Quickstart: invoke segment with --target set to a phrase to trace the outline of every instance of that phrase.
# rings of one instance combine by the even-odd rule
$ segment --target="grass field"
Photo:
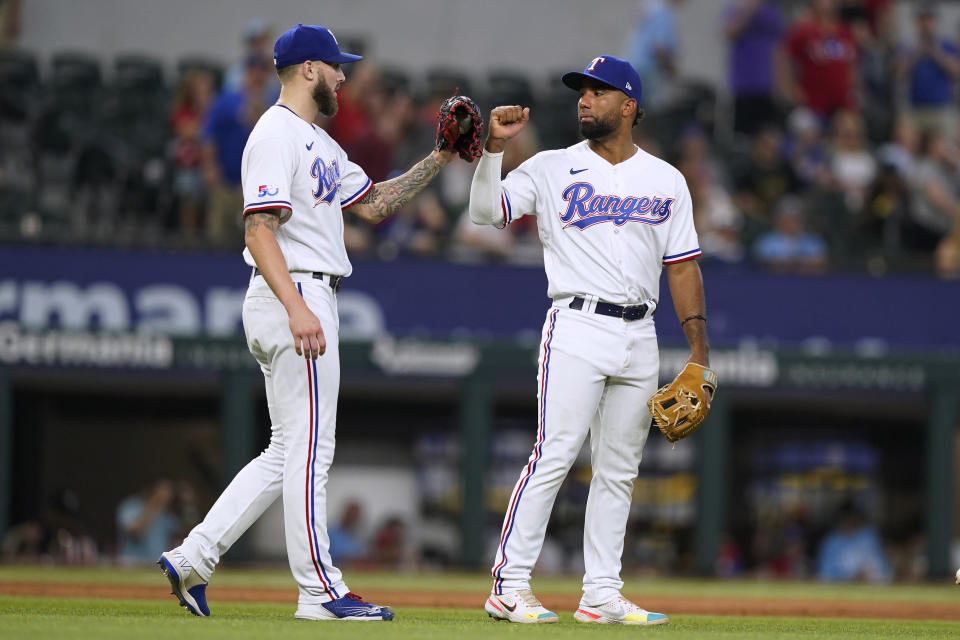
[[[960,638],[960,620],[897,620],[901,613],[922,605],[960,608],[960,589],[951,584],[877,587],[857,585],[826,586],[809,583],[734,582],[678,580],[627,580],[626,591],[631,594],[654,594],[660,599],[734,598],[739,602],[801,599],[826,602],[887,602],[891,619],[682,615],[671,613],[671,624],[652,628],[587,626],[574,623],[571,611],[560,611],[560,624],[543,626],[512,625],[491,621],[479,608],[488,587],[485,575],[451,575],[353,574],[350,585],[357,592],[411,591],[460,593],[478,601],[476,609],[397,607],[397,620],[391,623],[316,623],[293,620],[295,594],[290,576],[284,571],[219,571],[210,590],[220,586],[225,597],[235,588],[276,589],[281,595],[292,594],[290,603],[240,603],[210,598],[214,616],[204,620],[189,615],[160,589],[148,592],[146,599],[82,597],[83,590],[105,585],[158,588],[159,572],[142,570],[0,567],[0,593],[9,594],[16,585],[70,585],[77,588],[78,598],[0,595],[0,638],[42,640],[49,638],[147,639],[174,638],[239,640],[269,638],[288,640],[323,637],[372,640],[439,638],[479,639],[529,637],[573,638],[641,633],[666,638],[807,638],[811,639]],[[537,594],[577,594],[579,581],[568,578],[536,580]]]

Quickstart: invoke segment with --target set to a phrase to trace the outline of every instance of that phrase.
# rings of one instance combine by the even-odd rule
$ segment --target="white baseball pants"
[[[548,311],[540,345],[538,379],[538,434],[533,450],[512,493],[506,513],[493,569],[494,593],[501,594],[529,587],[531,572],[541,551],[548,521],[558,490],[590,433],[592,477],[586,509],[584,536],[584,602],[601,605],[617,597],[623,585],[620,575],[624,539],[634,483],[652,418],[645,403],[657,389],[659,365],[658,347],[653,318],[631,321],[555,306]]]
[[[236,541],[279,496],[283,496],[285,538],[289,563],[300,592],[299,605],[315,605],[344,596],[348,590],[330,557],[326,518],[326,481],[334,453],[336,413],[340,379],[338,340],[339,323],[335,294],[327,283],[302,273],[290,273],[308,305],[321,322],[326,340],[326,353],[313,361],[296,354],[286,312],[262,276],[252,278],[243,307],[243,322],[250,351],[260,364],[264,377],[271,423],[271,439],[267,448],[239,472],[203,519],[181,545],[181,551],[202,578],[208,580],[223,553]]]

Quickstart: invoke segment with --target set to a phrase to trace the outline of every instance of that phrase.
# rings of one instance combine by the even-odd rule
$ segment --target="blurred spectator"
[[[802,203],[797,197],[787,197],[781,203],[777,211],[775,228],[759,237],[754,244],[753,251],[756,260],[765,267],[777,272],[802,274],[819,273],[825,270],[826,262],[826,245],[822,238],[805,230],[805,218]]]
[[[837,109],[856,108],[857,102],[854,92],[858,84],[856,43],[849,29],[838,17],[835,0],[810,0],[810,15],[800,20],[791,27],[777,58],[778,83],[784,96],[791,102],[809,107],[822,118],[829,118]]]
[[[450,165],[435,181],[395,215],[377,227],[384,239],[377,251],[381,258],[389,260],[400,254],[411,254],[424,257],[441,255],[445,251],[456,231],[459,212],[466,206],[474,165],[460,162]],[[384,130],[393,129],[396,140],[393,166],[407,167],[419,158],[417,149],[435,144],[436,119],[441,102],[454,93],[457,87],[438,85],[416,109],[401,98],[399,106],[409,109],[403,116]],[[401,137],[396,133],[406,133]]]
[[[817,560],[818,576],[823,581],[852,581],[887,582],[892,578],[892,572],[878,533],[875,528],[868,524],[859,509],[850,500],[841,506],[835,519],[836,527],[826,535],[820,546]]]
[[[744,252],[739,233],[743,220],[726,190],[714,177],[705,165],[689,160],[679,162],[677,166],[686,179],[690,191],[693,209],[695,226],[705,258],[712,258],[727,262],[738,262],[743,259]]]
[[[925,0],[919,3],[916,13],[917,42],[905,51],[900,62],[900,71],[907,81],[909,114],[920,129],[937,129],[952,141],[956,139],[958,129],[957,125],[956,94],[957,80],[960,76],[960,52],[954,43],[938,35],[937,13],[936,4]]]
[[[809,578],[811,571],[811,565],[809,551],[809,536],[806,505],[801,502],[793,502],[784,509],[785,520],[782,533],[782,543],[780,553],[774,562],[774,572],[776,576],[795,580]]]
[[[674,9],[684,0],[640,0],[637,20],[630,36],[627,57],[638,72],[643,82],[643,99],[645,108],[649,111],[655,112],[669,102],[669,86],[675,76],[678,52],[677,20]]]
[[[204,155],[204,169],[209,195],[206,229],[209,240],[221,243],[239,241],[241,234],[241,217],[243,198],[240,187],[242,153],[248,137],[255,123],[268,106],[263,99],[264,88],[274,68],[267,59],[254,56],[247,60],[243,88],[239,91],[225,89],[217,98],[210,109],[203,134],[207,144]]]
[[[807,522],[807,506],[803,501],[793,500],[776,509],[759,516],[754,535],[753,548],[757,577],[768,579],[774,578],[787,579],[803,579],[810,576],[809,534]]]
[[[739,576],[743,573],[744,569],[743,555],[739,545],[734,536],[728,534],[724,534],[717,554],[717,558],[715,562],[715,573],[717,577],[724,578],[731,578]]]
[[[895,0],[848,0],[847,5],[857,5],[864,15],[871,31],[874,37],[883,40],[889,40],[894,26],[894,19]]]
[[[904,241],[910,248],[930,254],[939,246],[960,223],[960,202],[956,177],[958,168],[943,134],[933,131],[925,131],[920,136],[919,157],[914,174],[911,176],[912,198],[911,216],[904,230]]]
[[[351,161],[362,166],[372,181],[376,183],[384,181],[393,167],[393,147],[390,140],[382,135],[380,128],[382,121],[392,119],[386,108],[386,97],[379,70],[373,63],[363,60],[352,66],[349,78],[337,94],[338,106],[337,115],[325,124],[329,133],[347,153]]]
[[[324,123],[328,133],[342,146],[348,144],[372,131],[382,109],[381,101],[368,99],[371,93],[381,91],[379,73],[375,64],[367,60],[360,60],[351,68],[349,77],[337,93],[338,110],[335,117]]]
[[[338,565],[345,565],[365,558],[367,554],[367,545],[360,535],[360,529],[363,517],[362,505],[357,500],[351,500],[344,508],[340,521],[329,529],[329,537],[330,541],[329,550],[331,556]]]
[[[704,174],[712,181],[725,186],[729,184],[730,179],[726,162],[715,153],[711,142],[703,128],[697,124],[689,124],[682,130],[678,145],[678,155],[675,160],[674,165],[682,164],[695,169],[697,173]]]
[[[214,77],[208,70],[194,69],[187,72],[181,80],[175,94],[172,115],[173,145],[172,150],[174,175],[173,188],[178,201],[178,213],[177,228],[186,236],[190,237],[200,230],[201,214],[205,200],[205,192],[202,169],[203,147],[201,140],[201,130],[214,94]]]
[[[4,563],[28,563],[49,562],[68,565],[93,565],[97,563],[98,555],[97,546],[80,516],[80,504],[78,494],[73,489],[64,489],[51,496],[44,512],[40,518],[15,525],[8,530],[2,541],[2,557]]]
[[[246,67],[247,61],[251,58],[261,58],[271,62],[273,55],[273,38],[270,30],[263,20],[255,18],[247,22],[242,39],[243,52],[239,60],[228,68],[223,80],[224,88],[233,91],[242,91],[245,85]],[[271,75],[264,87],[263,99],[268,104],[274,103],[279,95],[279,79],[275,75]]]
[[[787,124],[789,135],[785,143],[785,153],[800,186],[807,189],[821,186],[827,183],[829,176],[827,165],[828,159],[828,149],[823,139],[820,121],[812,111],[805,107],[796,107],[790,113],[787,119]]]
[[[878,174],[869,188],[856,227],[856,231],[864,247],[873,258],[895,258],[901,249],[900,229],[909,216],[910,200],[910,188],[903,172],[894,155],[881,153]],[[885,259],[883,262],[873,262],[874,270],[885,270],[888,265]]]
[[[751,135],[777,119],[777,107],[774,100],[774,82],[773,63],[775,50],[783,36],[785,26],[781,11],[772,0],[740,0],[728,6],[725,15],[725,31],[729,46],[728,70],[730,87],[734,97],[734,131]]]
[[[523,216],[503,230],[487,225],[474,225],[470,219],[468,210],[464,207],[457,223],[453,255],[457,260],[474,261],[480,259],[509,260],[515,262],[531,263],[542,260],[542,252],[537,234],[535,216]],[[513,143],[506,147],[502,162],[502,178],[523,162],[541,150],[534,131],[529,124],[513,139]]]
[[[175,494],[173,504],[173,512],[178,521],[178,531],[175,538],[185,537],[196,523],[202,519],[202,514],[196,492],[192,484],[185,480],[179,480],[174,483]]]
[[[888,136],[894,118],[894,98],[896,83],[894,43],[890,37],[889,21],[884,16],[889,15],[889,8],[859,0],[845,5],[848,10],[846,19],[857,46],[858,54],[858,72],[861,96],[860,111],[865,123],[866,136],[871,140],[879,142]]]
[[[876,174],[876,161],[868,148],[864,134],[862,118],[856,112],[843,110],[835,113],[832,122],[832,134],[830,142],[829,172],[831,185],[843,194],[846,207],[849,212],[859,211],[863,203],[866,192]]]
[[[174,513],[175,486],[172,482],[163,478],[146,487],[139,493],[126,498],[119,503],[116,512],[119,546],[119,561],[128,564],[143,564],[154,563],[162,552],[167,549],[169,541],[180,532],[180,522]]]
[[[746,242],[750,242],[760,232],[771,228],[777,203],[787,194],[795,191],[798,185],[791,166],[781,154],[781,134],[776,128],[768,127],[760,132],[753,140],[750,155],[734,169],[735,204],[737,208],[745,217]]]
[[[407,543],[406,525],[400,517],[392,517],[385,521],[373,536],[372,559],[378,567],[396,569],[404,567],[410,563],[411,559]]]
[[[917,159],[919,139],[918,131],[912,120],[906,117],[900,117],[895,123],[891,140],[880,147],[877,152],[879,158],[895,166],[900,174],[906,179],[910,180],[915,171]]]
[[[935,269],[937,274],[941,277],[947,279],[960,279],[960,224],[956,224],[952,233],[939,244],[935,253]]]
[[[401,160],[398,148],[404,144],[413,130],[417,116],[413,99],[404,86],[385,86],[383,74],[372,64],[364,60],[354,65],[349,78],[337,95],[339,106],[336,117],[324,123],[330,134],[358,164],[362,164],[374,182],[385,180],[394,170],[418,162],[421,146],[416,147],[413,154]],[[344,218],[343,242],[350,254],[369,254],[374,251],[378,236],[392,226],[392,220],[374,227],[354,216]],[[429,189],[436,188],[434,183]]]

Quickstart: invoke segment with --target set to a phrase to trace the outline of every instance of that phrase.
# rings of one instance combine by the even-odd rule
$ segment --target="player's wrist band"
[[[689,316],[683,320],[680,324],[681,324],[681,327],[687,322],[691,320],[698,319],[702,320],[706,323],[707,320],[705,316],[699,314],[696,314]]]

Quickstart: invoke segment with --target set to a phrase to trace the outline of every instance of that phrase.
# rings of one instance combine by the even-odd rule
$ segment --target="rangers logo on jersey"
[[[318,156],[313,161],[311,165],[310,172],[311,177],[317,180],[317,186],[312,192],[315,201],[314,208],[322,203],[328,205],[332,203],[340,185],[340,171],[336,159],[327,164]]]
[[[606,195],[595,195],[595,188],[589,182],[577,182],[568,186],[562,193],[562,199],[568,203],[566,210],[559,214],[564,229],[572,227],[582,230],[603,222],[612,222],[617,226],[622,226],[628,222],[637,222],[653,225],[663,224],[670,216],[674,198],[663,199],[658,197],[638,196],[625,197]]]

